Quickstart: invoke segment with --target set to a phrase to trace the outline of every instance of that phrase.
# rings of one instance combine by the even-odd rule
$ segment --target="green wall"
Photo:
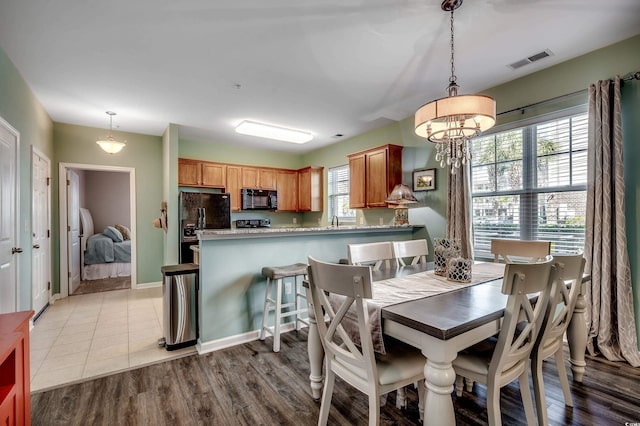
[[[152,221],[159,216],[162,197],[163,168],[162,155],[162,137],[131,133],[114,132],[114,137],[118,140],[127,140],[127,145],[119,154],[110,155],[101,150],[95,141],[104,135],[107,130],[67,124],[54,123],[54,143],[55,151],[53,181],[53,201],[54,247],[58,248],[59,240],[58,228],[59,218],[58,195],[59,163],[68,163],[130,167],[135,169],[136,179],[136,206],[137,280],[139,284],[157,282],[161,281],[160,267],[163,263],[163,231],[152,227]],[[59,251],[55,249],[53,263],[57,267],[59,261]],[[55,293],[59,288],[58,277],[60,273],[54,273]]]
[[[31,182],[31,150],[33,146],[50,159],[53,167],[53,123],[49,116],[3,50],[0,48],[0,116],[19,132],[18,172],[19,188],[18,198],[19,218],[17,241],[18,246],[23,248],[24,252],[20,255],[18,273],[19,280],[18,299],[18,310],[26,310],[31,308]]]

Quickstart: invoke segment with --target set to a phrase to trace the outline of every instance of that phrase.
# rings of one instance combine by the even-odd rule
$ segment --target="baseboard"
[[[241,344],[247,343],[259,339],[259,330],[254,330],[254,331],[227,337],[220,339],[210,341],[202,342],[200,338],[197,340],[196,349],[200,355],[212,352]],[[291,321],[290,323],[281,324],[281,333],[284,333],[295,330],[295,324]]]
[[[158,282],[139,283],[136,285],[136,289],[140,289],[153,288],[162,286],[162,282],[160,281]]]

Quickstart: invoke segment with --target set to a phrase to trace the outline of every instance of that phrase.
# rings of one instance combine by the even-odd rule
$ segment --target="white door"
[[[68,241],[68,266],[69,276],[68,284],[69,294],[72,294],[80,284],[80,231],[79,208],[79,175],[73,170],[68,170],[67,175],[67,219]]]
[[[17,229],[16,225],[18,205],[16,201],[17,191],[17,159],[18,133],[9,126],[4,120],[0,119],[0,314],[13,312],[17,311],[17,298],[18,290],[17,285],[18,257],[21,250],[17,245]]]
[[[48,158],[33,149],[32,156],[32,279],[32,308],[37,314],[46,307],[49,301],[50,285],[50,193],[49,187],[50,179],[50,163]]]

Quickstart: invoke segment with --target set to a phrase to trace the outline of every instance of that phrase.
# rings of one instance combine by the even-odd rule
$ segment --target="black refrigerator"
[[[180,263],[192,263],[194,258],[191,246],[198,244],[198,239],[196,233],[197,230],[206,229],[230,229],[231,225],[230,208],[230,194],[226,193],[209,193],[180,191],[180,198],[179,220],[180,226]]]

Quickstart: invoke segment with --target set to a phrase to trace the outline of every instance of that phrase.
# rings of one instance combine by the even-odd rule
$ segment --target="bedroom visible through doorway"
[[[60,190],[60,213],[61,227],[69,232],[61,233],[61,252],[60,267],[61,277],[60,296],[94,293],[132,288],[136,288],[135,271],[135,193],[135,170],[131,168],[69,164],[60,164],[61,181],[66,178],[67,185]]]

